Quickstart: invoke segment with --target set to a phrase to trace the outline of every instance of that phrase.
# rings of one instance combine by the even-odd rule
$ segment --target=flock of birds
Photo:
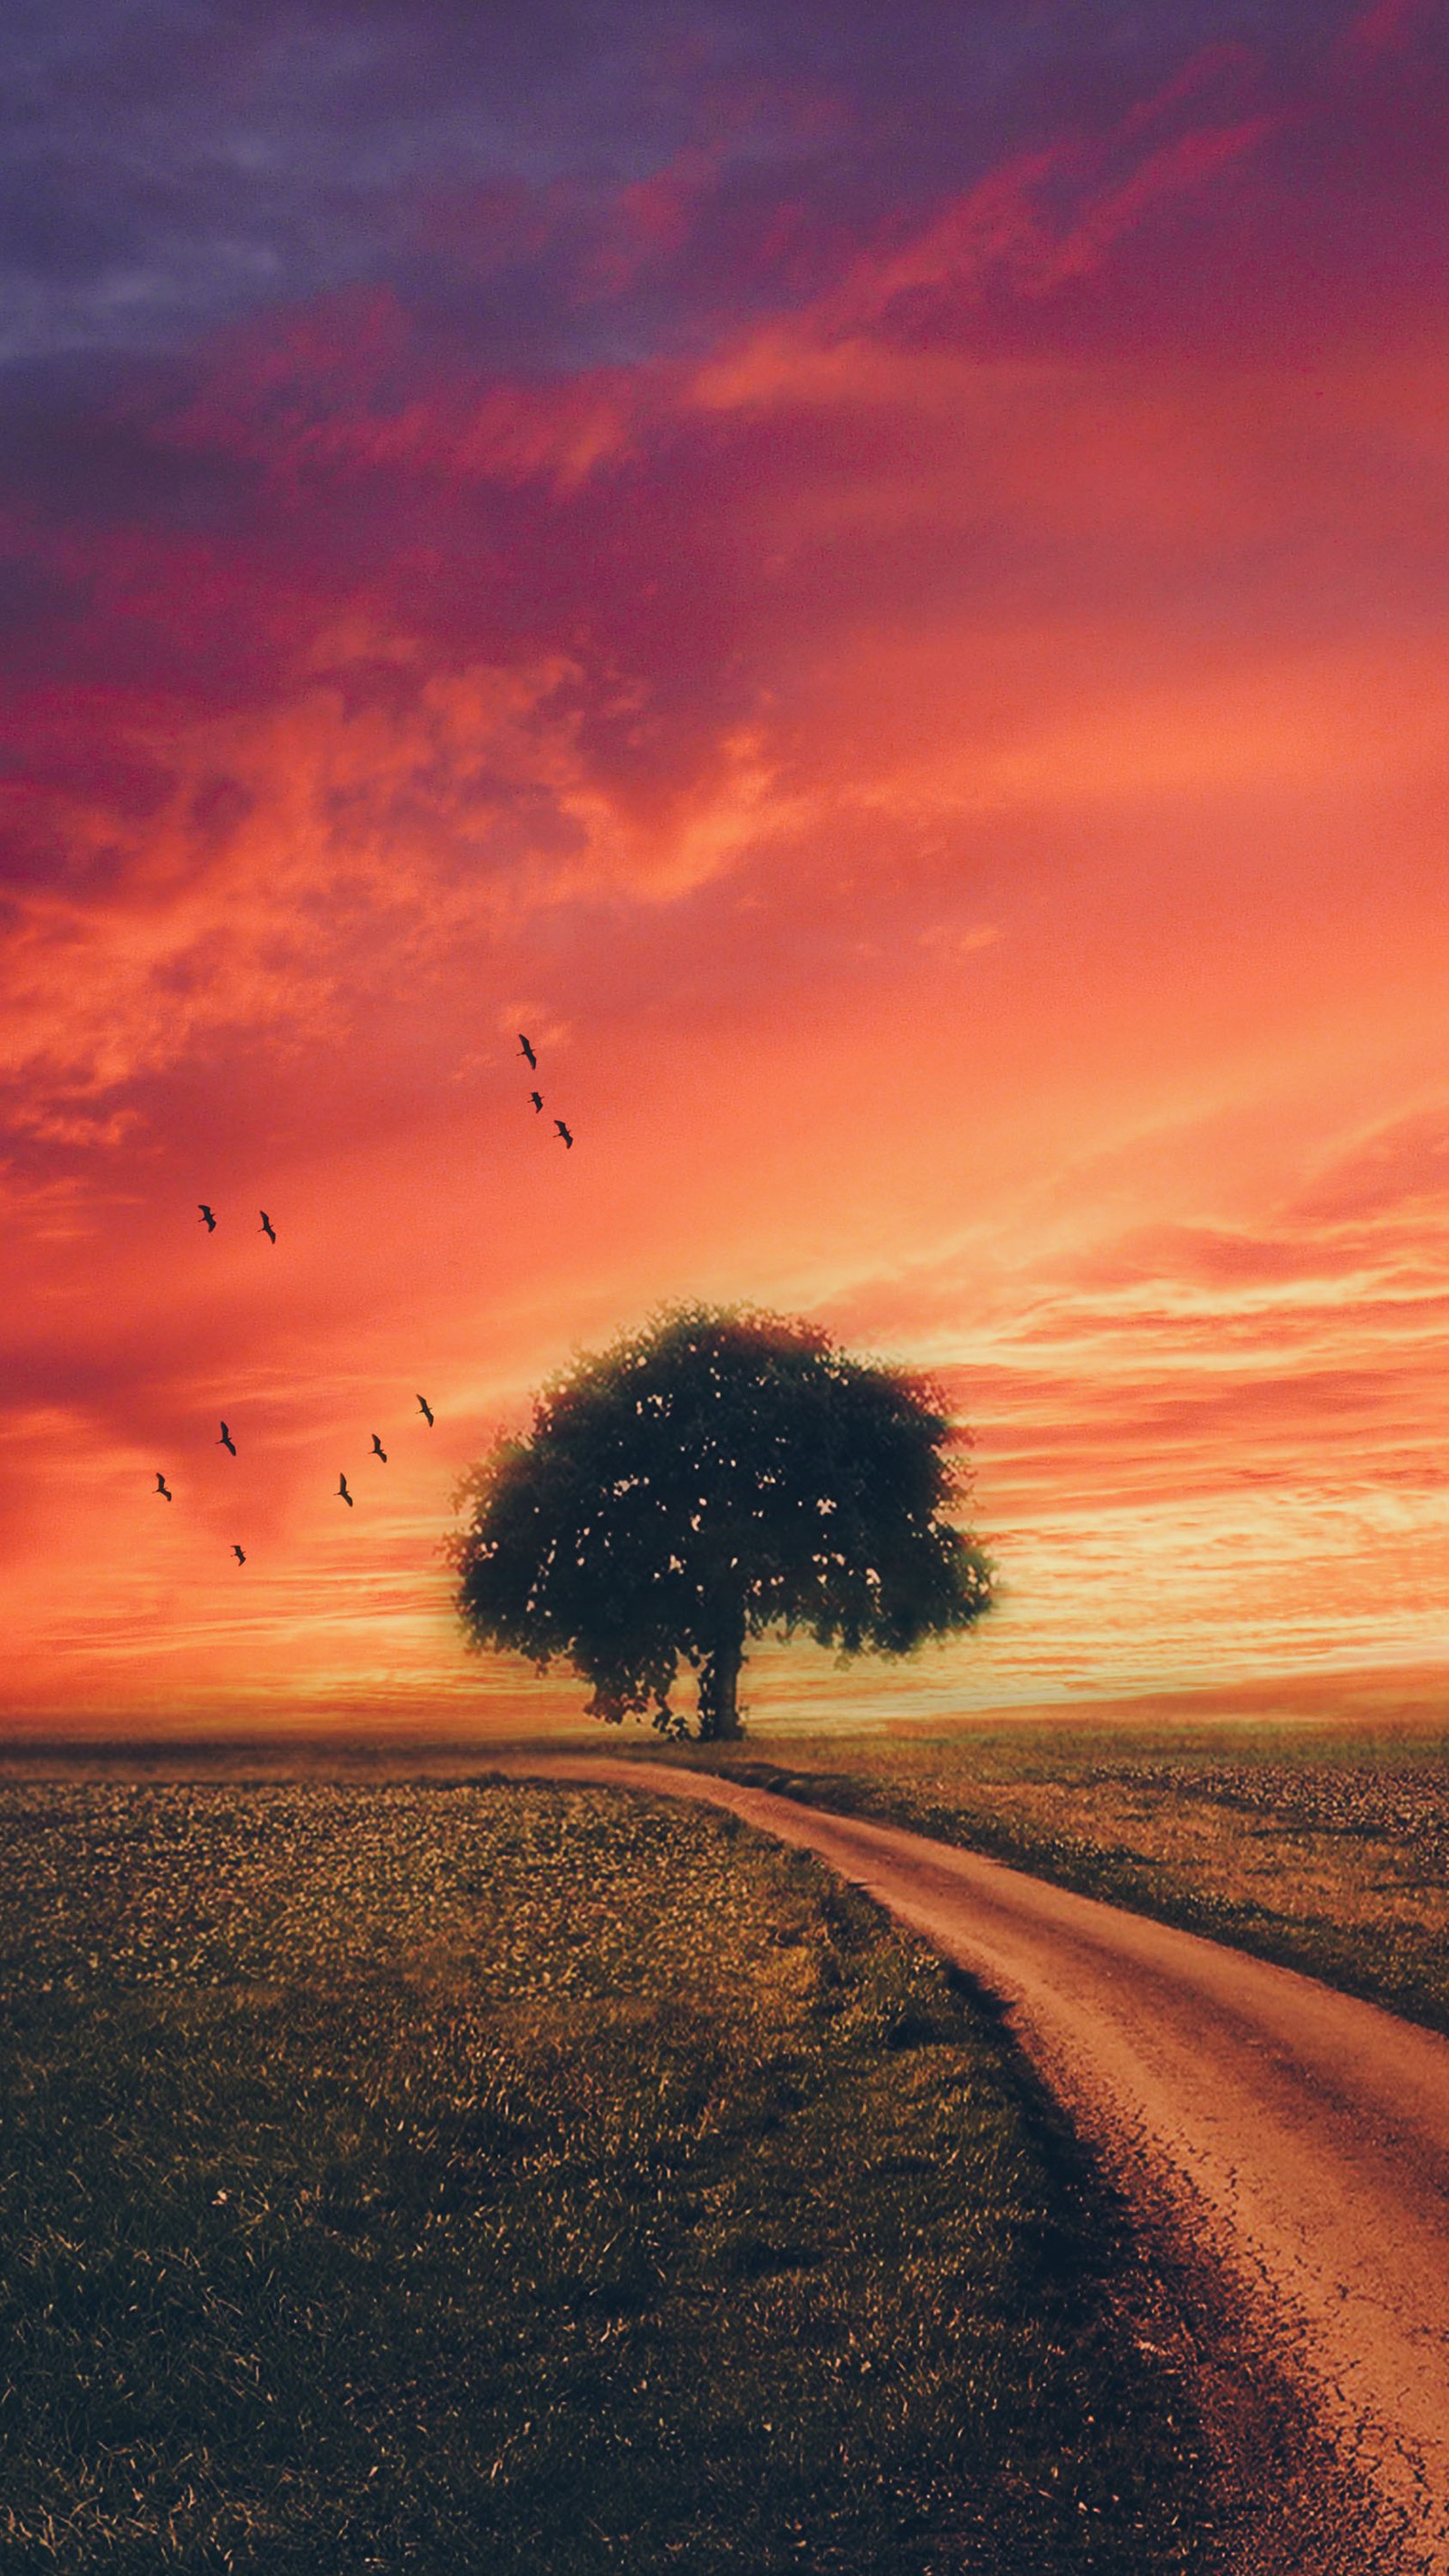
[[[210,1235],[217,1230],[218,1219],[210,1203],[199,1202],[199,1219]],[[215,1445],[223,1446],[233,1458],[239,1455],[227,1421],[220,1421],[220,1436]],[[520,1032],[520,1051],[531,1071],[537,1072],[537,1057],[528,1037]],[[352,1510],[356,1501],[348,1486],[346,1471],[340,1472],[337,1496]],[[386,1466],[389,1455],[376,1431],[371,1432],[371,1455]],[[156,1494],[170,1503],[175,1499],[162,1470],[156,1470]],[[434,1427],[435,1415],[426,1398],[419,1392],[416,1403],[430,1431]],[[565,1121],[555,1117],[553,1124],[566,1149],[572,1149],[574,1139]],[[278,1239],[270,1215],[261,1209],[261,1231],[274,1246]],[[233,1543],[231,1551],[239,1567],[247,1564],[247,1555],[241,1544]],[[537,1115],[542,1113],[544,1105],[540,1092],[535,1088],[528,1094]]]
[[[532,1071],[537,1071],[537,1059],[533,1048],[527,1036],[520,1033],[520,1050]],[[561,1119],[555,1118],[552,1123],[567,1149],[571,1149],[574,1141],[567,1124]],[[531,1090],[529,1096],[536,1114],[542,1113],[545,1104],[540,1093],[536,1088]]]

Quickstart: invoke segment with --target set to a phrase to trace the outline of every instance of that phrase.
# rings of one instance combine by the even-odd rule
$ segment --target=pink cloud
[[[1341,40],[1343,52],[1371,59],[1397,52],[1419,28],[1441,15],[1439,0],[1377,0],[1353,17]]]
[[[1002,1670],[1069,1669],[1072,1634],[1100,1619],[1122,1664],[1217,1638],[1233,1586],[1270,1564],[1282,1613],[1254,1612],[1263,1653],[1322,1626],[1333,1583],[1352,1604],[1353,1644],[1392,1641],[1397,1511],[1435,1488],[1446,1423],[1436,1355],[1449,1276],[1443,1083],[1443,387],[1420,328],[1367,345],[1324,283],[1312,369],[1279,345],[1263,204],[1322,138],[1316,101],[1263,106],[1249,61],[1208,57],[1137,109],[1054,132],[887,236],[860,229],[768,324],[733,309],[704,348],[545,372],[486,366],[393,294],[328,298],[225,339],[187,392],[128,396],[101,429],[193,507],[15,512],[30,567],[58,597],[15,696],[2,980],[12,1116],[3,1185],[19,1292],[4,1331],[28,1691],[88,1704],[165,1684],[224,1698],[219,1639],[252,1690],[288,1684],[391,1708],[410,1692],[460,1693],[433,1550],[451,1477],[545,1371],[670,1293],[760,1297],[826,1315],[850,1338],[946,1368],[978,1422],[981,1508],[1012,1561]],[[595,238],[664,271],[712,220],[715,162],[705,144],[641,182]],[[348,1534],[332,1504],[347,1439],[409,1420],[423,1371],[442,1426]],[[1175,278],[1212,251],[1250,316],[1229,346],[1198,343]],[[268,1571],[251,1596],[225,1591],[227,1512],[246,1493]],[[512,1060],[519,1026],[540,1038],[549,1117],[536,1122]],[[247,1422],[246,1476],[228,1485],[211,1423],[229,1405]],[[195,1489],[168,1523],[148,1481],[164,1463]],[[1428,1507],[1417,1581],[1428,1600],[1444,1536]],[[566,1158],[549,1132],[557,1099],[580,1139]],[[225,1208],[215,1244],[196,1226],[200,1198]]]

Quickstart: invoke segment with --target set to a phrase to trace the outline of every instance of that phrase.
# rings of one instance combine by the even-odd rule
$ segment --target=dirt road
[[[1165,2199],[1247,2297],[1255,2332],[1309,2399],[1340,2460],[1382,2505],[1397,2564],[1449,2576],[1449,2042],[1302,1976],[907,1831],[833,1815],[720,1777],[655,1763],[545,1755],[501,1761],[497,1768],[691,1798],[719,1805],[783,1842],[815,1852],[1003,1999],[1020,2042],[1133,2199],[1160,2212]],[[1376,2576],[1390,2558],[1369,2554]]]

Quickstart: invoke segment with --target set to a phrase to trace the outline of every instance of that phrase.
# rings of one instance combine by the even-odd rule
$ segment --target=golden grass
[[[1193,2397],[1135,2344],[1122,2318],[1124,2242],[1107,2200],[999,2029],[935,1958],[818,1868],[706,1813],[601,1791],[447,1783],[131,1783],[31,1781],[0,1793],[0,1961],[10,2009],[0,2040],[0,2325],[10,2369],[0,2420],[0,2540],[7,2576],[317,2576],[600,2575],[611,2569],[891,2576],[1135,2576],[1210,2566],[1214,2523]]]
[[[1449,1740],[1441,1720],[1390,1723],[1230,1718],[1192,1727],[1114,1715],[1096,1726],[1081,1713],[1055,1722],[1038,1715],[830,1735],[773,1730],[762,1746],[685,1754],[828,1804],[845,1804],[973,1845],[1072,1885],[1283,1959],[1440,2028],[1449,2029]]]

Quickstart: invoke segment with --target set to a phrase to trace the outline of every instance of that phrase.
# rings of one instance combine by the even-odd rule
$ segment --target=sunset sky
[[[1169,0],[1154,8],[1008,0],[336,0],[22,0],[9,44],[0,262],[0,639],[7,707],[0,767],[3,1706],[13,1727],[544,1723],[583,1696],[462,1655],[439,1554],[455,1479],[547,1374],[671,1298],[742,1299],[815,1317],[855,1349],[937,1370],[977,1436],[975,1522],[1000,1564],[1003,1603],[977,1637],[900,1668],[767,1653],[745,1691],[765,1713],[935,1709],[1449,1659],[1449,10]]]

